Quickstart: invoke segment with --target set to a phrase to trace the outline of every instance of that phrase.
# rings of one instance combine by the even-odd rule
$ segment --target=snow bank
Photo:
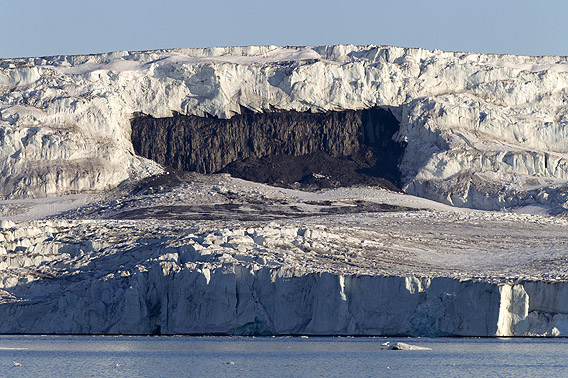
[[[568,61],[566,57],[531,57],[458,53],[392,47],[343,45],[314,47],[289,47],[263,46],[121,52],[97,55],[12,59],[0,60],[0,143],[1,195],[8,197],[32,197],[112,188],[125,179],[143,177],[161,170],[155,163],[134,156],[130,139],[130,119],[137,111],[161,118],[176,112],[201,116],[210,115],[226,118],[240,112],[241,106],[257,111],[282,110],[315,111],[358,109],[380,106],[392,109],[402,125],[397,139],[409,142],[401,167],[407,192],[451,204],[488,209],[532,205],[563,206],[567,199],[562,195],[568,175],[567,153],[568,149]]]

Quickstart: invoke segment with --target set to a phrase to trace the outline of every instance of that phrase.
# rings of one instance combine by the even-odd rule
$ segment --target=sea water
[[[297,337],[221,337],[69,336],[5,336],[0,336],[0,377],[564,377],[568,376],[568,339],[531,338],[397,338]],[[399,351],[387,350],[383,343],[396,341],[431,348],[431,350]]]

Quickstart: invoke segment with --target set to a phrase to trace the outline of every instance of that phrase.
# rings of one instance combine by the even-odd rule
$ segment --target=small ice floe
[[[387,342],[382,344],[384,347],[385,345],[387,350],[431,350],[431,348],[413,345],[405,343],[399,342],[389,343],[391,342]]]
[[[21,367],[22,365],[21,363],[14,361],[13,362],[13,366],[16,367]]]
[[[26,350],[29,348],[24,348],[8,347],[0,347],[0,351],[5,350]]]

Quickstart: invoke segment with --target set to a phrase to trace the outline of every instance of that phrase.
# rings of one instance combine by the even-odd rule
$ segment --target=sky
[[[568,31],[566,27],[568,0],[477,0],[473,1],[453,0],[324,0],[205,0],[193,1],[171,0],[96,0],[92,1],[62,0],[0,0],[0,58],[95,53],[122,50],[147,50],[163,48],[203,47],[241,45],[293,45],[366,44],[387,45],[456,51],[529,55],[568,55]]]

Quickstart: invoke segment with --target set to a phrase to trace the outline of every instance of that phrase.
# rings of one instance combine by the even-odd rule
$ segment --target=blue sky
[[[0,0],[0,57],[43,56],[47,55],[93,53],[121,50],[144,50],[160,48],[241,45],[316,45],[345,43],[389,45],[458,51],[506,53],[526,55],[568,55],[568,32],[566,28],[568,0],[527,0],[478,0],[474,1],[446,0],[369,1],[365,0],[277,0],[241,0],[237,1],[217,0],[184,1],[178,0],[102,0],[90,2],[64,0],[30,1]]]

